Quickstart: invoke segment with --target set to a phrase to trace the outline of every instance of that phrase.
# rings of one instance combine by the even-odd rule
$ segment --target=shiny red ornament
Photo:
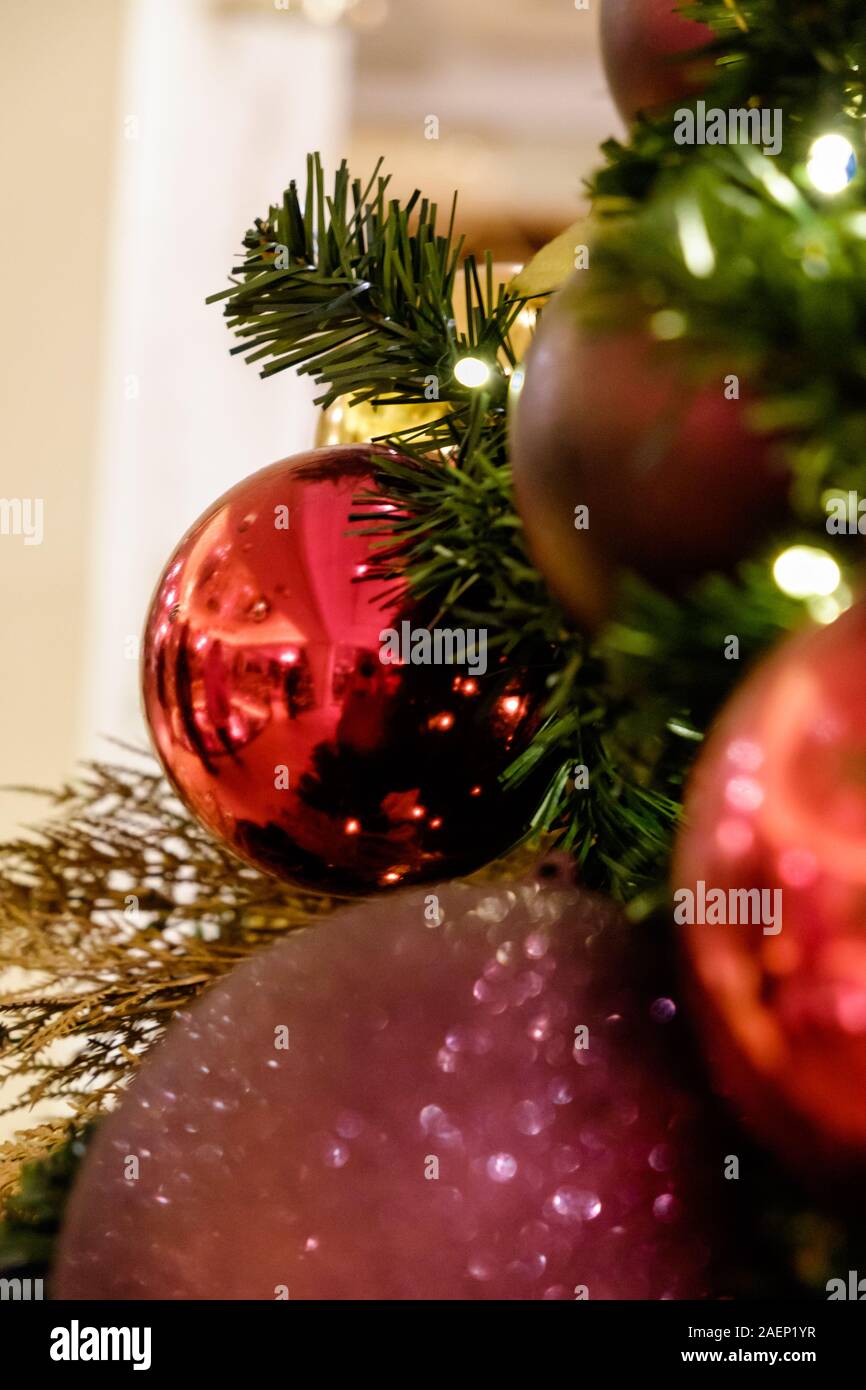
[[[649,113],[701,90],[712,75],[713,63],[704,56],[694,56],[712,40],[714,34],[708,27],[678,13],[677,0],[603,0],[601,11],[601,32],[602,54],[606,75],[618,109],[625,120],[630,122],[640,112]]]
[[[592,628],[606,616],[613,600],[617,570],[626,566],[662,588],[676,589],[705,572],[728,567],[747,554],[785,505],[788,477],[777,439],[753,432],[747,420],[747,399],[726,400],[723,380],[699,386],[690,378],[687,346],[658,342],[643,330],[595,332],[581,325],[581,271],[547,307],[525,365],[523,384],[513,412],[511,446],[516,500],[533,558],[556,596],[579,622]]]
[[[431,615],[409,600],[402,582],[375,577],[374,539],[353,527],[353,516],[365,517],[367,529],[388,522],[389,504],[358,497],[373,490],[374,451],[369,446],[320,449],[273,465],[244,480],[218,500],[186,534],[160,578],[147,621],[143,655],[144,707],[156,748],[171,780],[189,809],[238,855],[291,882],[330,893],[359,893],[473,870],[509,848],[525,831],[536,791],[503,792],[498,777],[527,744],[541,709],[544,679],[486,655],[486,635],[464,633],[465,649],[444,634],[458,632],[453,623],[438,623],[439,645],[425,652],[423,632]]]
[[[696,1016],[705,1026],[714,1067],[723,1087],[751,1126],[816,1184],[833,1171],[866,1166],[866,606],[860,604],[827,627],[787,641],[730,701],[699,759],[686,800],[686,823],[676,849],[672,877],[681,941],[696,986]]]
[[[671,1078],[671,1058],[682,1048],[673,1001],[627,985],[619,915],[612,903],[554,884],[452,885],[358,905],[246,961],[181,1018],[98,1132],[71,1197],[54,1274],[53,1294],[60,1299],[338,1299],[548,1300],[696,1297],[714,1291],[711,1258],[718,1249],[726,1144],[712,1139],[699,1104]]]

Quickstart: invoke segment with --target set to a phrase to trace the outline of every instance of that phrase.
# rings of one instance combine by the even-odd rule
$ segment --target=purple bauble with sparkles
[[[90,1299],[589,1299],[699,1297],[713,1292],[711,1213],[725,1185],[723,1145],[715,1146],[695,1100],[671,1082],[667,1060],[679,1021],[672,1001],[626,986],[624,964],[634,955],[615,907],[566,885],[557,863],[546,877],[506,886],[450,886],[356,906],[247,960],[171,1026],[167,1037],[98,1132],[71,1199],[55,1273],[55,1296]]]

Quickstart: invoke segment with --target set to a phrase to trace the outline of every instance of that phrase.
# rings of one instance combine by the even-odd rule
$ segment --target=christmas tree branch
[[[799,235],[806,249],[821,214],[804,196],[795,203],[782,196],[755,151],[725,150],[725,164],[677,160],[641,203],[628,191],[638,143],[598,179],[592,274],[582,309],[588,327],[609,327],[626,318],[675,324],[694,338],[696,373],[725,370],[771,374],[777,357],[791,359],[762,398],[765,428],[798,428],[792,510],[756,557],[734,578],[709,577],[676,603],[633,583],[624,584],[614,624],[594,641],[571,629],[527,556],[511,490],[505,392],[515,362],[509,332],[533,288],[493,287],[490,256],[483,277],[472,259],[463,266],[470,332],[458,338],[452,323],[460,253],[452,214],[446,236],[436,234],[436,210],[415,192],[404,204],[384,196],[389,183],[378,168],[364,190],[342,164],[328,199],[318,156],[311,157],[303,202],[295,185],[245,239],[247,257],[238,282],[222,294],[229,325],[272,371],[291,365],[316,377],[327,404],[344,391],[377,402],[423,402],[431,383],[444,408],[440,419],[384,437],[399,451],[380,458],[378,483],[397,510],[380,537],[383,575],[396,541],[413,592],[435,601],[440,617],[488,631],[488,643],[516,665],[547,669],[548,716],[531,746],[506,773],[506,783],[543,772],[545,786],[530,829],[555,836],[578,857],[586,881],[628,902],[638,917],[663,898],[668,851],[679,818],[684,780],[708,721],[750,662],[805,617],[803,605],[782,597],[770,569],[780,546],[815,535],[823,521],[817,507],[828,486],[844,488],[863,478],[860,409],[833,414],[853,367],[838,315],[798,357],[789,348],[822,321],[826,296],[820,276],[791,288],[802,267],[792,259],[764,285],[766,267],[781,238]],[[683,227],[704,229],[717,253],[713,276],[696,277]],[[491,366],[491,384],[480,390],[461,386],[453,374],[457,357],[471,350]],[[832,262],[839,274],[857,278],[865,243],[849,236]],[[644,126],[642,139],[657,150],[672,143],[660,126]],[[726,662],[723,645],[732,633],[740,640],[740,661]],[[640,286],[652,285],[653,303],[642,307]],[[800,380],[803,362],[815,366],[811,380]],[[268,269],[283,248],[284,269]]]
[[[91,763],[80,780],[52,796],[57,813],[30,835],[0,847],[0,936],[4,966],[21,969],[33,983],[0,994],[0,1083],[17,1078],[23,1085],[10,1110],[61,1098],[79,1116],[99,1112],[161,1033],[170,1015],[254,949],[332,909],[334,900],[285,890],[277,882],[242,865],[186,815],[150,759],[137,758],[137,766]]]
[[[265,377],[293,367],[326,388],[318,400],[325,406],[340,396],[394,403],[429,399],[434,381],[436,396],[466,416],[474,395],[453,376],[454,362],[467,351],[490,357],[492,394],[504,394],[504,378],[495,360],[500,352],[514,364],[509,333],[521,305],[494,284],[491,257],[479,268],[472,256],[461,261],[462,242],[454,236],[454,206],[446,230],[439,231],[439,210],[416,192],[403,204],[386,196],[389,179],[380,174],[381,162],[366,185],[351,179],[345,161],[336,172],[332,195],[326,196],[321,158],[314,154],[308,160],[306,191],[302,202],[296,182],[244,238],[245,260],[233,272],[233,286],[211,297],[208,302],[223,301],[229,327],[241,341],[233,351],[258,364]],[[466,303],[466,333],[456,331],[454,305],[461,288]]]

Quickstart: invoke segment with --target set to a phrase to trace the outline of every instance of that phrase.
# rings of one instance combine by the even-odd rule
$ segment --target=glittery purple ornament
[[[697,1297],[712,1293],[710,1220],[724,1184],[722,1148],[715,1150],[693,1099],[671,1082],[666,1057],[677,1022],[653,1005],[654,994],[625,984],[623,925],[613,905],[567,886],[557,866],[551,875],[508,886],[457,886],[361,904],[250,959],[177,1020],[118,1108],[101,1126],[71,1198],[55,1271],[54,1296],[89,1299],[589,1299]]]

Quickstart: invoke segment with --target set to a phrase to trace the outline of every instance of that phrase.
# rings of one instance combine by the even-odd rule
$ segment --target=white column
[[[207,503],[241,477],[283,456],[311,446],[315,422],[311,387],[287,372],[265,383],[254,368],[228,355],[232,342],[218,306],[205,307],[205,296],[225,286],[245,229],[278,198],[293,175],[303,183],[307,150],[322,149],[329,172],[343,152],[347,124],[352,40],[343,28],[314,26],[283,10],[262,8],[248,13],[200,0],[132,0],[119,124],[106,356],[103,365],[100,442],[96,473],[82,753],[106,755],[102,734],[142,741],[136,646],[155,579],[174,544]]]

